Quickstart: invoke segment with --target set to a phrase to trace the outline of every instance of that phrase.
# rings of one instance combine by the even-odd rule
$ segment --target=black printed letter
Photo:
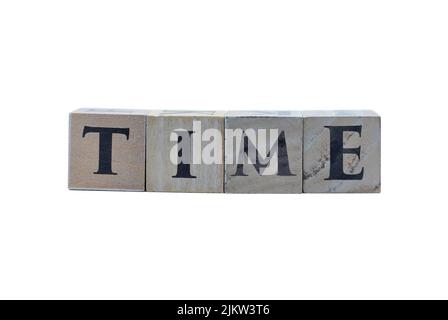
[[[93,174],[100,174],[117,175],[112,170],[112,134],[121,134],[126,136],[127,140],[129,140],[129,128],[113,128],[97,127],[93,127],[85,126],[83,132],[82,137],[84,138],[86,134],[93,133],[99,133],[99,157],[98,170]]]
[[[357,132],[361,136],[362,126],[324,126],[330,130],[330,173],[329,177],[324,180],[362,180],[364,171],[364,168],[362,168],[361,172],[357,174],[345,174],[343,170],[343,154],[354,154],[360,157],[360,147],[356,148],[343,148],[343,133],[347,131],[350,132]]]
[[[188,131],[187,134],[181,135],[181,133],[178,137],[178,154],[180,161],[177,166],[177,172],[175,176],[172,176],[172,178],[196,178],[196,176],[191,175],[190,170],[191,154],[190,150],[191,146],[191,136],[193,133],[193,131]],[[185,146],[179,145],[184,141]],[[187,141],[183,140],[185,137]]]

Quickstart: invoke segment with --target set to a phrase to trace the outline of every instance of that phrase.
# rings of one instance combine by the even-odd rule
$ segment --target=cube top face
[[[225,113],[225,111],[204,111],[198,110],[194,111],[174,110],[160,110],[157,114],[157,115],[165,117],[185,117],[206,118],[212,118],[216,117],[220,118],[224,117]]]
[[[322,112],[304,113],[303,177],[303,189],[305,193],[351,193],[380,192],[381,124],[380,118],[376,113],[368,111],[346,111],[342,112]]]
[[[225,193],[302,193],[302,154],[303,120],[299,115],[295,116],[288,114],[284,117],[280,114],[255,114],[251,116],[249,112],[239,113],[240,112],[226,116],[225,127],[225,161],[226,165],[225,172]]]
[[[372,117],[380,117],[377,113],[371,110],[318,110],[314,111],[303,111],[301,112],[302,116],[306,118],[315,117],[348,117],[346,118],[355,117],[367,118]]]
[[[147,130],[147,156],[146,187],[147,191],[176,192],[222,193],[224,182],[224,120],[223,113],[217,112],[169,112],[162,112],[158,115],[148,117]]]
[[[302,116],[302,112],[298,111],[279,111],[259,110],[244,110],[240,111],[230,111],[226,112],[226,117],[228,118],[235,117],[239,117],[262,118],[275,118],[280,117],[278,118],[295,117],[300,117]]]
[[[146,116],[139,111],[106,111],[99,109],[84,111],[80,109],[70,114],[70,140],[69,163],[69,189],[106,190],[145,191],[145,150],[146,128]]]
[[[121,109],[99,108],[81,108],[72,112],[71,114],[92,114],[113,115],[144,115],[159,114],[157,113],[161,112],[156,110],[152,111],[140,109]]]

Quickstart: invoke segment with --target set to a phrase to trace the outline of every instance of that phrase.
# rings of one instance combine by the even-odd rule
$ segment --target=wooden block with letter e
[[[145,155],[146,123],[148,111],[111,109],[79,109],[70,114],[69,189],[110,190],[145,191]]]
[[[381,125],[379,115],[372,111],[310,111],[304,113],[304,147],[303,155],[304,159],[303,188],[305,193],[326,193],[339,192],[343,193],[354,192],[360,193],[375,192],[380,192]]]
[[[302,193],[302,154],[303,120],[300,112],[286,111],[231,111],[226,114],[225,159],[225,193]]]
[[[223,163],[224,151],[223,140],[224,122],[224,112],[210,111],[161,111],[158,115],[148,117],[147,130],[147,153],[146,176],[146,191],[179,192],[200,192],[223,193],[224,168]]]

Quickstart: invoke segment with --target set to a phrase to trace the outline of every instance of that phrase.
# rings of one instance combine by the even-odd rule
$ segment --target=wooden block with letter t
[[[224,170],[223,166],[224,148],[223,144],[224,124],[224,112],[208,111],[161,111],[158,115],[148,117],[147,130],[147,142],[146,187],[147,191],[176,192],[200,192],[223,193]]]
[[[234,111],[226,113],[225,162],[225,193],[302,193],[302,154],[303,120],[300,112],[286,111]]]
[[[379,115],[372,111],[357,111],[314,111],[304,112],[304,147],[303,151],[304,161],[304,178],[303,187],[305,193],[343,193],[354,192],[359,193],[380,192],[381,125]]]
[[[148,111],[112,109],[79,109],[70,114],[69,189],[106,190],[145,191],[145,153],[146,123]]]

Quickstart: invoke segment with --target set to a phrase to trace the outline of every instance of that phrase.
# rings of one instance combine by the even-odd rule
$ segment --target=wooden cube
[[[225,193],[302,193],[302,155],[303,121],[300,112],[282,111],[235,111],[226,113],[225,160]]]
[[[311,111],[304,113],[304,163],[304,174],[303,191],[309,193],[356,192],[360,193],[371,192],[380,192],[380,168],[381,128],[379,115],[372,111]]]
[[[69,189],[145,191],[145,158],[146,120],[148,112],[139,110],[101,109],[79,109],[70,114]]]
[[[213,111],[162,111],[157,115],[149,117],[147,125],[147,142],[146,187],[148,191],[177,192],[202,192],[223,193],[224,167],[223,162],[224,152],[223,139],[224,123],[224,113]]]

